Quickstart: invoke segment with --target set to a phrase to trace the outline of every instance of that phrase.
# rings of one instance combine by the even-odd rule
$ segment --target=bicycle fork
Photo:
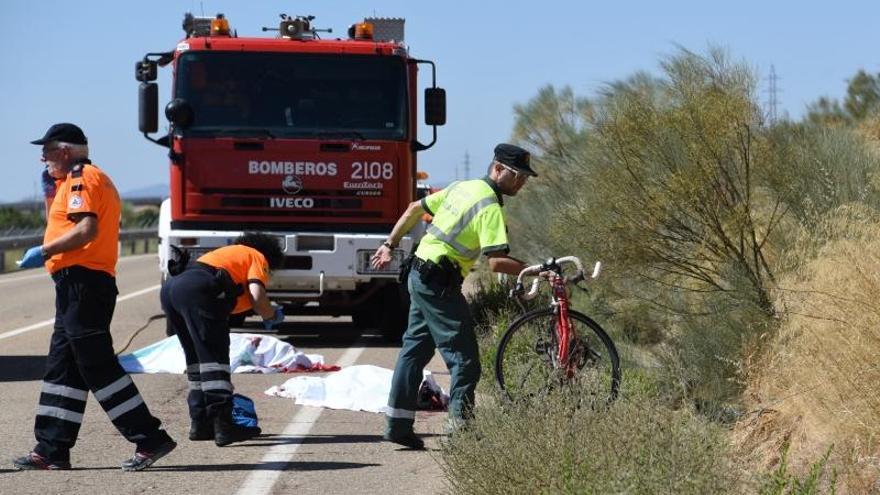
[[[557,367],[564,368],[567,378],[572,378],[576,371],[577,364],[572,362],[571,357],[571,346],[573,338],[570,320],[568,314],[568,298],[562,277],[556,276],[553,281],[554,302],[557,307],[556,330],[556,334],[558,347],[556,359]]]

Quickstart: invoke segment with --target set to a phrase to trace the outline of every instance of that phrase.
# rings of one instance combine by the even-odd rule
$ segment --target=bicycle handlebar
[[[528,266],[522,270],[518,276],[515,288],[511,290],[511,297],[521,297],[527,300],[534,298],[537,295],[540,278],[534,279],[528,292],[524,290],[523,280],[524,276],[537,275],[545,271],[553,271],[560,274],[562,265],[570,263],[576,265],[577,271],[574,275],[565,278],[565,284],[573,283],[577,283],[585,279],[583,265],[580,259],[575,256],[566,256],[556,259],[552,258],[547,262],[537,265]],[[594,266],[590,279],[597,278],[601,270],[601,262],[597,261]]]

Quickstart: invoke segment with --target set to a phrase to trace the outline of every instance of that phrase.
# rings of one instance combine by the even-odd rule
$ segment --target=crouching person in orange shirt
[[[283,253],[277,240],[270,236],[257,233],[245,233],[232,245],[219,248],[205,254],[178,274],[169,278],[162,287],[160,299],[171,330],[177,335],[185,354],[189,387],[187,400],[191,419],[190,441],[213,440],[218,447],[252,438],[260,433],[260,428],[240,426],[232,420],[233,386],[230,379],[229,352],[229,316],[252,309],[264,319],[264,326],[268,329],[284,320],[283,308],[271,306],[265,290],[271,269],[279,267],[283,260]]]

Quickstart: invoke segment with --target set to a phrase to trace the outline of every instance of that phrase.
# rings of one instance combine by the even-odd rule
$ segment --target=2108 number
[[[354,179],[368,180],[381,179],[392,179],[394,174],[393,165],[389,162],[379,163],[381,162],[353,162],[352,165],[353,168],[351,178]]]

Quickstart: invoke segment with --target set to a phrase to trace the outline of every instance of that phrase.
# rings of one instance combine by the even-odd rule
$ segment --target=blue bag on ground
[[[236,424],[247,427],[258,427],[258,418],[255,410],[255,406],[253,400],[245,396],[238,394],[233,394],[233,407],[232,414],[233,420]]]

